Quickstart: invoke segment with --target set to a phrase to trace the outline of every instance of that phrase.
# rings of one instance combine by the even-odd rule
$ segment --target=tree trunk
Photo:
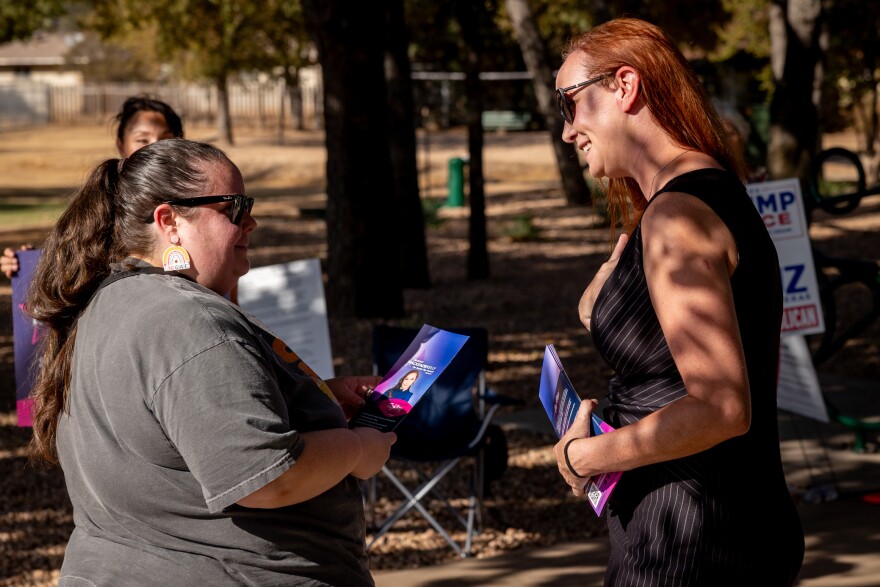
[[[574,146],[566,143],[562,140],[563,122],[556,106],[553,71],[547,58],[547,52],[533,19],[527,0],[506,0],[508,12],[526,65],[532,76],[534,90],[545,125],[551,135],[553,146],[566,200],[569,205],[582,205],[591,203],[591,195]]]
[[[880,157],[876,148],[877,135],[880,128],[880,117],[878,113],[877,103],[878,99],[877,87],[876,82],[867,93],[867,118],[865,135],[866,147],[865,153],[866,157],[866,176],[868,185],[872,185],[880,183]]]
[[[229,98],[227,80],[225,73],[218,76],[215,80],[215,86],[217,90],[218,100],[217,127],[218,135],[223,142],[228,145],[234,145],[229,103]]]
[[[291,125],[294,130],[304,130],[302,94],[299,84],[299,70],[289,65],[285,70],[286,88],[289,99],[291,114]],[[293,69],[292,74],[289,70]]]
[[[328,281],[327,296],[329,311],[343,317],[388,318],[403,316],[404,307],[398,255],[394,253],[400,245],[397,232],[388,131],[387,93],[383,63],[385,39],[384,12],[366,3],[337,0],[302,0],[307,25],[317,48],[323,75],[324,101],[324,117],[327,151],[327,203]]]
[[[288,76],[285,71],[285,73],[282,77],[284,85],[279,101],[278,127],[279,145],[285,145],[286,110],[285,105],[289,85]]]
[[[285,144],[285,137],[286,115],[285,102],[290,105],[291,119],[291,128],[294,130],[303,130],[303,119],[301,94],[299,84],[298,70],[289,64],[285,64],[282,79],[284,83],[284,89],[281,96],[281,100],[279,116],[279,144]]]
[[[385,72],[388,88],[390,152],[393,172],[395,208],[400,213],[397,250],[401,256],[401,269],[405,288],[430,288],[424,217],[418,183],[417,149],[411,71],[408,53],[408,37],[404,19],[404,0],[393,0],[388,3],[387,10],[388,33]]]
[[[805,190],[809,177],[809,168],[821,145],[818,112],[822,74],[823,41],[822,8],[820,0],[773,0],[770,12],[771,61],[776,86],[770,108],[771,121],[768,144],[768,169],[771,180],[798,176]]]
[[[489,278],[489,261],[487,247],[487,237],[483,165],[482,92],[480,80],[482,47],[481,23],[485,22],[484,6],[479,3],[472,3],[468,0],[459,0],[457,5],[458,19],[462,32],[465,56],[465,92],[467,108],[468,149],[469,153],[469,203],[470,207],[469,228],[469,246],[467,268],[468,280]]]

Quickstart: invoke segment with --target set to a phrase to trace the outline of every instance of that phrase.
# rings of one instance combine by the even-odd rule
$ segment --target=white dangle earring
[[[191,267],[189,255],[185,248],[179,245],[179,238],[176,234],[171,236],[172,245],[165,249],[163,253],[163,269],[167,272],[185,270]]]

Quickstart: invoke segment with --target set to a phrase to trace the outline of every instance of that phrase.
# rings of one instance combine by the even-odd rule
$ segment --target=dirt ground
[[[447,326],[485,326],[490,334],[489,385],[497,391],[521,399],[525,405],[509,411],[536,409],[538,378],[545,343],[555,343],[581,394],[600,397],[608,374],[577,318],[576,305],[584,286],[610,250],[607,231],[588,208],[567,208],[561,194],[549,139],[544,133],[488,133],[485,162],[491,278],[472,282],[466,278],[467,208],[442,208],[428,230],[431,289],[406,291],[407,317],[396,324]],[[26,464],[25,449],[30,431],[15,427],[10,285],[4,277],[0,281],[0,489],[0,585],[54,585],[73,521],[60,471],[39,472]],[[258,197],[254,212],[260,225],[252,240],[251,259],[254,267],[313,257],[326,260],[325,226],[316,211],[325,206],[323,134],[287,132],[282,145],[276,132],[238,129],[236,145],[225,149],[243,172],[249,194]],[[492,485],[483,532],[475,539],[475,556],[484,557],[533,545],[588,538],[605,530],[584,504],[577,504],[558,478],[549,435],[508,428],[509,464],[503,478]],[[0,198],[61,198],[79,183],[92,165],[114,154],[111,126],[94,127],[57,127],[0,133]],[[816,216],[811,234],[817,247],[832,254],[877,259],[880,207],[876,199],[864,202],[856,212],[842,217]],[[371,551],[373,569],[419,567],[454,558],[455,554],[420,517],[409,516]],[[465,137],[459,130],[420,136],[419,158],[422,195],[438,202],[446,201],[448,159],[466,154]],[[335,372],[339,375],[369,373],[370,320],[341,320],[329,315]],[[880,381],[880,325],[852,341],[823,369],[850,377]],[[29,242],[39,247],[46,226],[20,226],[0,232],[0,248]],[[395,489],[380,485],[379,516],[391,508]],[[215,140],[211,129],[193,128],[187,136],[200,140]],[[521,225],[532,225],[533,240],[521,241],[512,237]],[[584,516],[571,516],[571,507],[584,507]],[[825,146],[841,142],[830,136]]]

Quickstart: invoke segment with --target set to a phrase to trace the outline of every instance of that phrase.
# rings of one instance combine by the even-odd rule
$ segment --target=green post
[[[462,158],[456,157],[449,160],[449,172],[448,185],[449,191],[447,203],[447,207],[461,207],[464,203],[464,167],[465,163]]]

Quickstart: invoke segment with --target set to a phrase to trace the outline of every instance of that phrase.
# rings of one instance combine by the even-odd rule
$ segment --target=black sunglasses
[[[577,84],[556,90],[556,97],[557,103],[560,113],[565,121],[569,124],[573,124],[575,106],[573,99],[567,94],[573,90],[589,86],[611,75],[611,73],[605,73]]]
[[[231,223],[239,225],[245,211],[249,212],[253,209],[254,198],[246,196],[242,194],[229,194],[225,195],[213,195],[191,198],[165,200],[163,203],[169,204],[174,206],[191,207],[195,207],[212,204],[232,201],[232,206],[221,211],[229,218]],[[147,224],[154,220],[152,214],[147,220]]]

